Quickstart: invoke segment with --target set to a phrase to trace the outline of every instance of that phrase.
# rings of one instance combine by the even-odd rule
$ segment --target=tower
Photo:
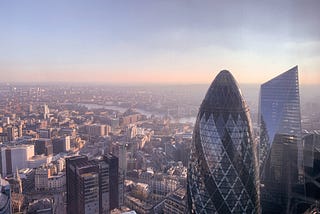
[[[110,164],[109,165],[109,183],[110,189],[109,187],[110,197],[110,210],[117,208],[119,208],[119,204],[120,200],[118,199],[123,198],[120,196],[121,192],[119,190],[119,161],[117,157],[111,154],[108,154],[104,156],[106,163]]]
[[[188,199],[188,208],[191,213],[260,213],[259,194],[259,189],[256,147],[252,137],[252,129],[249,114],[249,110],[242,96],[239,88],[234,78],[229,71],[223,70],[217,76],[210,86],[200,107],[194,129],[190,162],[188,172],[188,183],[187,187]]]
[[[301,135],[300,95],[299,94],[298,67],[296,66],[281,74],[261,85],[260,92],[259,115],[258,115],[260,130],[259,157],[260,169],[260,177],[262,185],[261,194],[262,209],[263,213],[294,213],[299,207],[297,201],[303,199],[304,191],[303,149]]]
[[[67,189],[67,213],[69,214],[73,213],[86,214],[88,213],[93,214],[100,214],[100,206],[99,177],[99,165],[94,161],[89,161],[86,156],[74,156],[66,159],[66,175],[67,183],[66,181]]]
[[[266,159],[269,153],[275,137],[278,134],[284,134],[289,135],[295,138],[297,142],[298,155],[297,166],[298,164],[299,175],[303,175],[303,155],[301,135],[301,126],[300,103],[298,72],[298,67],[296,66],[261,85],[260,92],[259,114],[260,136],[260,143],[259,148],[260,152],[259,156],[260,160],[260,173],[264,174],[266,163]]]

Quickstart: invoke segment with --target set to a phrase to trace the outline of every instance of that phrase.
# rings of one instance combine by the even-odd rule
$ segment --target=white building
[[[5,176],[12,174],[18,169],[27,168],[28,166],[28,161],[33,155],[34,157],[34,145],[14,145],[12,146],[7,146],[1,147],[1,151],[0,153],[1,157],[2,171],[2,175]]]
[[[52,160],[52,156],[38,155],[31,157],[27,162],[28,168],[37,168],[44,164],[47,164],[51,162]]]

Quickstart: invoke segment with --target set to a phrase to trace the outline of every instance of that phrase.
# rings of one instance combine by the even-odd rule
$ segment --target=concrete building
[[[0,148],[1,152],[0,151],[1,172],[3,176],[5,176],[13,174],[16,170],[17,169],[27,168],[28,166],[28,160],[30,160],[34,155],[34,146],[32,145],[14,145],[10,146],[4,146]]]
[[[49,156],[47,155],[52,155],[53,153],[53,147],[51,139],[47,139],[43,138],[44,139],[37,139],[35,142],[35,154],[38,155],[45,154],[43,155]]]
[[[48,182],[49,172],[47,168],[45,167],[41,167],[35,170],[35,189],[36,191],[47,190],[48,188]]]
[[[44,164],[47,164],[51,162],[52,160],[52,156],[38,155],[36,155],[32,157],[27,161],[27,167],[30,168],[37,168]]]
[[[66,184],[66,176],[64,172],[61,172],[56,175],[49,176],[48,181],[48,189],[51,190],[55,190],[62,189]]]

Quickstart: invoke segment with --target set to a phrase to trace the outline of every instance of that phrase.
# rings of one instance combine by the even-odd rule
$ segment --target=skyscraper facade
[[[77,156],[66,159],[67,197],[67,213],[70,214],[74,213],[85,214],[90,213],[94,214],[98,214],[102,213],[100,210],[101,204],[100,206],[99,179],[99,165],[94,161],[89,161],[86,156]]]
[[[276,77],[261,85],[260,94],[259,113],[260,135],[259,157],[260,161],[260,173],[264,173],[266,164],[266,160],[270,151],[274,139],[277,134],[285,134],[294,137],[297,141],[298,156],[297,162],[299,173],[302,174],[303,168],[303,150],[301,138],[301,126],[300,103],[298,72],[298,67],[296,66],[291,69]]]
[[[252,129],[249,114],[249,110],[243,98],[239,88],[235,80],[229,71],[224,70],[220,72],[212,83],[200,107],[195,126],[193,136],[193,142],[191,155],[188,172],[188,183],[187,187],[188,203],[188,208],[190,213],[260,213],[259,193],[258,170],[257,149],[252,137]]]
[[[300,103],[298,73],[298,67],[296,66],[289,70],[261,85],[260,92],[259,115],[260,136],[259,151],[260,175],[262,186],[261,190],[262,208],[263,213],[290,213],[297,212],[299,201],[303,201],[304,191],[303,145],[301,138],[301,126]]]
[[[109,172],[110,198],[110,208],[111,210],[119,207],[119,165],[119,161],[117,157],[111,154],[104,155],[106,163],[110,164],[109,165]]]

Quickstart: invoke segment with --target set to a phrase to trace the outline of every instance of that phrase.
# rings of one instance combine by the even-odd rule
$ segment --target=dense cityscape
[[[320,0],[270,0],[266,1],[174,0],[0,0],[0,214],[245,214],[320,214],[320,24]]]
[[[316,93],[303,101],[300,115],[300,100],[298,76],[298,68],[294,67],[288,71],[261,85],[259,103],[256,96],[244,93],[244,97],[252,98],[247,102],[242,96],[235,80],[230,72],[222,71],[212,83],[202,103],[206,86],[194,85],[166,86],[127,86],[40,84],[4,84],[0,85],[1,125],[0,133],[1,149],[1,194],[0,213],[190,213],[311,213],[312,209],[318,209],[320,161],[320,126],[319,97]],[[199,109],[198,119],[195,118]]]

